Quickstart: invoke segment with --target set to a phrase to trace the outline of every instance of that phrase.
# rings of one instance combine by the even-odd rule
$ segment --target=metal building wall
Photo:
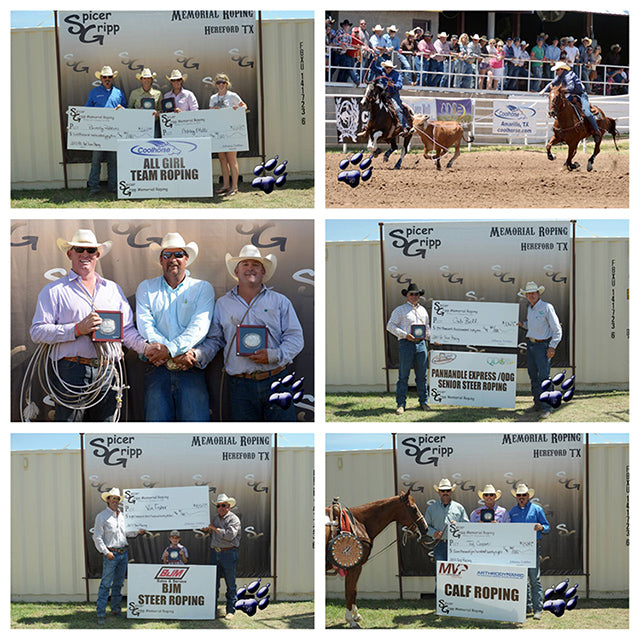
[[[625,490],[629,460],[629,446],[623,444],[589,445],[590,524],[588,544],[590,551],[590,596],[596,598],[629,597],[629,557],[625,534],[625,522],[628,515]],[[393,456],[391,450],[369,451],[326,452],[326,505],[335,496],[339,496],[343,505],[354,506],[395,494],[393,476]],[[359,598],[395,599],[399,597],[397,558],[395,546],[391,546],[365,564],[358,585]],[[433,577],[404,577],[402,581],[404,598],[419,598],[421,593],[433,593]],[[344,579],[336,577],[326,577],[326,595],[330,598],[344,598]],[[395,528],[390,526],[375,540],[372,555],[378,553],[395,539]],[[543,587],[547,588],[557,581],[557,577],[543,578]],[[585,580],[577,580],[583,593]]]
[[[86,598],[82,517],[81,453],[77,451],[14,451],[11,455],[11,597],[13,601],[80,601]],[[313,449],[278,449],[278,490],[277,595],[279,599],[310,599],[313,595]],[[90,580],[91,597],[96,598],[99,580]]]
[[[386,328],[382,316],[380,250],[378,241],[358,242],[327,242],[326,247],[326,386],[328,391],[384,391],[386,387],[383,334]],[[577,238],[576,243],[576,375],[580,385],[603,386],[614,388],[629,388],[629,346],[627,330],[629,326],[629,238]],[[611,339],[612,307],[612,294],[615,290],[616,337]],[[521,369],[518,375],[518,388],[528,388],[529,382],[526,370]],[[390,372],[391,388],[395,385],[397,374],[395,370]],[[615,285],[612,287],[612,263],[615,268]],[[567,324],[570,319],[560,319]]]
[[[11,29],[11,189],[64,188],[60,133],[55,40],[55,28]],[[263,42],[265,130],[265,155],[278,154],[282,160],[287,159],[289,178],[313,178],[314,106],[313,37],[313,20],[266,20],[262,22]],[[67,171],[69,186],[75,188],[85,187],[88,175],[88,164],[68,164]],[[252,176],[255,159],[239,158],[240,172],[246,176]],[[306,115],[306,125],[299,124],[303,98]],[[214,159],[212,166],[214,175],[219,175],[218,161]],[[296,97],[283,101],[284,94]]]

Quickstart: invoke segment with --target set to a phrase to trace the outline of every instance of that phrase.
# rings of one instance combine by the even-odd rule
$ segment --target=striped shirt
[[[419,304],[415,306],[408,302],[394,309],[387,324],[387,330],[399,339],[407,339],[407,335],[411,333],[411,326],[417,324],[422,324],[426,326],[426,338],[429,339],[430,333],[429,317],[425,308]]]

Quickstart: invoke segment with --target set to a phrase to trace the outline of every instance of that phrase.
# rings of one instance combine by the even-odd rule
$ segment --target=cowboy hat
[[[222,494],[219,494],[215,502],[215,504],[227,503],[231,506],[229,507],[232,508],[236,506],[236,499],[232,497],[227,496],[225,493],[220,493]]]
[[[95,235],[92,230],[84,229],[78,229],[74,234],[71,240],[67,241],[62,238],[58,238],[56,242],[59,249],[62,253],[66,254],[71,248],[76,246],[89,248],[96,247],[100,253],[100,257],[106,256],[110,251],[112,247],[112,241],[106,241],[102,243],[97,242]]]
[[[439,481],[438,485],[433,485],[434,489],[439,492],[439,491],[444,490],[449,490],[454,491],[457,485],[453,484],[453,486],[449,480],[449,479],[444,478]]]
[[[262,257],[258,248],[253,245],[249,244],[242,247],[238,256],[234,257],[227,253],[225,257],[226,266],[230,275],[236,280],[238,279],[235,273],[235,268],[242,260],[255,260],[261,263],[265,270],[263,282],[267,282],[274,274],[277,266],[277,260],[276,256],[272,254]]]
[[[114,487],[108,491],[104,492],[101,493],[101,497],[104,502],[107,502],[108,497],[117,497],[121,502],[122,498],[119,488]]]
[[[187,74],[182,74],[179,69],[175,69],[171,71],[171,75],[170,76],[166,76],[167,80],[186,80],[188,76]]]
[[[394,69],[396,68],[390,60],[386,60],[381,63],[381,67],[386,67]]]
[[[534,488],[530,488],[524,483],[520,483],[516,485],[515,489],[511,489],[511,493],[515,498],[519,494],[528,494],[531,499],[535,494]]]
[[[419,292],[420,296],[424,295],[425,291],[424,289],[418,289],[418,287],[415,283],[411,282],[407,289],[405,289],[401,290],[401,292],[402,296],[406,296],[410,292]]]
[[[383,27],[379,24],[378,24],[373,27],[373,31],[383,31]]]
[[[181,535],[179,531],[177,530],[173,530],[169,533],[169,537],[181,537]]]
[[[554,65],[552,66],[551,71],[555,71],[559,69],[563,69],[569,71],[571,70],[571,66],[567,63],[563,61],[559,61]]]
[[[150,72],[152,71],[148,68],[144,68],[141,73],[136,74],[136,79],[140,80],[144,78],[150,78],[155,79],[157,75],[155,72]]]
[[[94,75],[95,75],[95,77],[99,79],[103,76],[112,76],[113,78],[117,77],[119,73],[116,69],[115,73],[110,66],[106,65],[100,70],[102,71],[96,71]]]
[[[496,490],[492,484],[487,484],[482,490],[477,492],[479,497],[482,499],[485,494],[496,494],[496,500],[499,500],[502,494],[501,490]]]
[[[163,238],[161,242],[160,249],[161,252],[166,249],[175,248],[181,248],[185,250],[188,256],[187,266],[195,261],[198,255],[198,245],[194,242],[186,243],[183,237],[178,232],[168,232]],[[153,248],[154,253],[158,250]]]
[[[388,33],[394,31],[392,32],[397,32],[398,30],[396,26],[397,25],[389,25],[391,26],[387,27],[387,31]]]
[[[592,44],[592,40],[588,37],[586,36],[582,38],[582,42],[585,42],[586,40],[587,46],[588,46]]]
[[[444,31],[439,33],[438,34],[437,36],[438,38],[442,37],[447,38],[448,36],[448,34]]]
[[[545,292],[545,287],[541,285],[542,286],[538,286],[534,281],[528,281],[524,289],[520,289],[518,296],[522,297],[526,297],[526,294],[533,293],[537,292],[541,294]]]

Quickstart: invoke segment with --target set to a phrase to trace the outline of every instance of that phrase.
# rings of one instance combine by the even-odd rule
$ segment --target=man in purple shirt
[[[135,328],[132,311],[120,287],[115,283],[104,278],[95,271],[98,260],[108,254],[112,247],[112,241],[98,243],[92,230],[78,229],[69,242],[59,237],[56,244],[72,263],[67,275],[45,286],[39,295],[30,331],[31,338],[36,343],[48,346],[48,370],[54,396],[56,421],[115,421],[121,401],[122,387],[116,389],[115,363],[123,357],[120,342],[101,342],[98,348],[91,338],[93,332],[101,326],[102,320],[97,310],[122,312],[122,336],[125,346],[152,359],[155,345],[147,344]],[[92,386],[95,393],[89,407],[78,404],[80,395]]]
[[[113,85],[114,78],[119,74],[113,71],[110,66],[104,66],[101,71],[95,71],[96,78],[100,79],[101,84],[92,89],[85,104],[86,107],[105,108],[126,108],[126,98],[124,92]],[[97,195],[100,191],[100,182],[101,162],[105,161],[107,165],[107,183],[109,192],[115,193],[117,189],[117,155],[115,151],[104,151],[98,150],[92,152],[91,168],[88,181],[89,195]]]
[[[487,522],[507,523],[512,521],[508,511],[503,507],[496,505],[497,500],[502,496],[501,490],[496,490],[492,484],[487,484],[483,490],[477,492],[484,505],[474,510],[470,515],[470,522]]]

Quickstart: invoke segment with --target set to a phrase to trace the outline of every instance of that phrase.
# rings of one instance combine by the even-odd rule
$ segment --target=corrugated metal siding
[[[85,599],[81,469],[80,451],[28,451],[11,453],[11,598],[16,601],[76,601]],[[277,595],[279,599],[310,599],[313,593],[313,501],[312,497],[313,475],[313,451],[309,449],[278,449],[278,514]],[[96,596],[99,580],[90,580],[92,598]]]
[[[326,390],[385,390],[384,353],[380,261],[379,241],[361,242],[330,242],[326,244]],[[626,295],[629,284],[629,242],[627,238],[576,239],[576,262],[578,274],[576,281],[576,375],[580,385],[602,385],[627,388],[629,381],[629,302]],[[613,259],[616,267],[616,340],[610,339],[611,311],[611,268]],[[527,372],[519,369],[518,388],[529,388]],[[394,369],[390,374],[391,389],[395,388],[397,373]]]
[[[11,91],[11,189],[58,188],[64,187],[60,133],[54,28],[11,29],[11,75],[14,80]],[[268,20],[262,22],[263,40],[265,122],[265,153],[269,159],[275,153],[283,160],[288,160],[289,177],[313,178],[314,158],[314,89],[313,20]],[[69,186],[75,188],[85,187],[88,175],[88,164],[69,164],[67,168]],[[255,159],[239,158],[240,173],[248,177],[252,175]],[[302,77],[304,81],[304,100],[306,112],[306,125],[299,124],[302,98]],[[214,159],[212,166],[214,175],[219,175],[219,163]],[[304,51],[304,71],[300,70],[301,50]],[[294,97],[283,101],[283,95]]]

